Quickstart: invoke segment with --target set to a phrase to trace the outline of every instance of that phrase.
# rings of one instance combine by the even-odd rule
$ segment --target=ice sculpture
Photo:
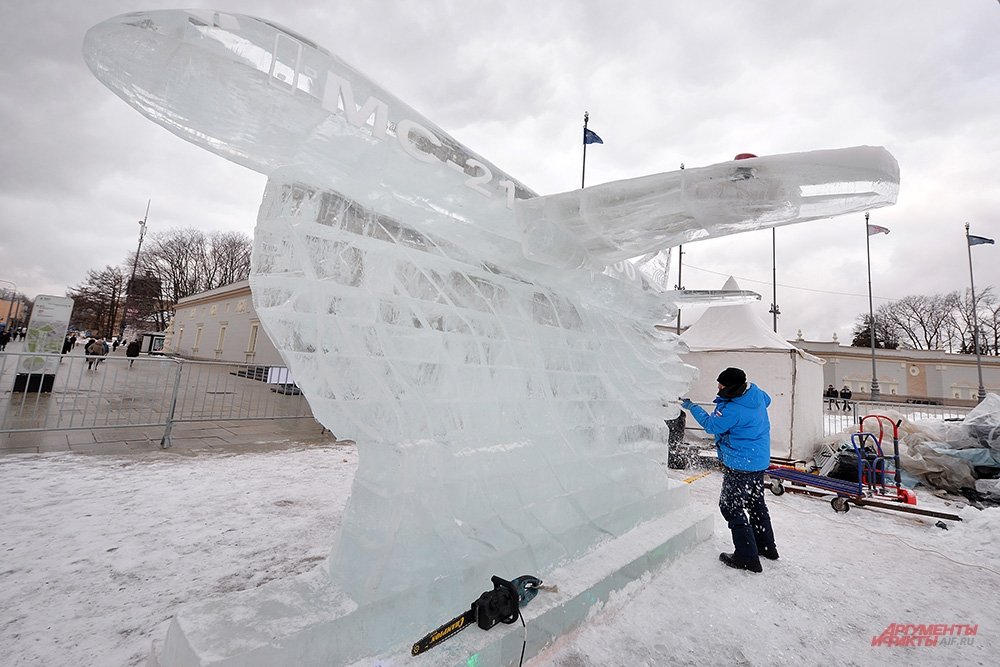
[[[666,264],[660,251],[684,239],[754,229],[808,217],[794,173],[808,154],[709,167],[700,178],[667,174],[563,195],[543,199],[312,41],[265,20],[217,12],[178,10],[127,14],[91,28],[83,45],[86,62],[100,80],[140,112],[182,138],[269,176],[255,232],[251,287],[261,320],[323,425],[358,442],[360,463],[342,528],[323,572],[341,593],[319,593],[315,577],[303,586],[309,609],[340,607],[358,630],[350,646],[330,646],[318,662],[332,664],[391,649],[431,628],[480,591],[490,575],[541,574],[582,554],[594,544],[661,516],[679,500],[649,450],[666,441],[663,420],[678,414],[672,398],[683,394],[695,370],[680,362],[681,343],[652,324],[674,317],[676,296],[661,289]],[[819,156],[822,182],[893,181],[896,163],[881,149],[859,148]],[[890,204],[896,192],[887,186],[879,196],[824,195],[837,212]],[[291,596],[279,596],[283,631],[301,633],[308,623],[287,610]],[[623,259],[645,253],[641,268],[660,275],[660,286]],[[620,215],[610,202],[633,208],[618,229],[605,228]],[[194,653],[193,640],[167,652],[174,658]],[[323,631],[302,645],[336,644]],[[599,211],[586,197],[599,192]]]

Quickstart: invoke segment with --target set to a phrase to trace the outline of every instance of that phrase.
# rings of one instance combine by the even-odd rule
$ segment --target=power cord
[[[519,667],[523,667],[523,662],[526,648],[527,634],[526,625],[522,615],[519,608],[518,610],[518,615],[521,620],[524,631],[524,637],[522,645],[522,649],[519,663]]]
[[[526,648],[527,638],[527,631],[525,622],[520,610],[518,607],[518,616],[521,620],[524,631],[524,635],[521,654],[519,662],[519,667],[523,667],[523,662]],[[558,586],[553,584],[548,584],[540,583],[531,587],[539,590],[551,592],[558,592]]]

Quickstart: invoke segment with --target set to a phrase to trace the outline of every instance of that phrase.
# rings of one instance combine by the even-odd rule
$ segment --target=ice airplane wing
[[[557,266],[601,266],[663,248],[714,237],[830,217],[895,204],[899,183],[898,162],[882,147],[864,146],[751,158],[630,179],[518,202],[515,210],[526,256]]]
[[[490,576],[546,575],[581,561],[589,550],[655,523],[661,543],[625,566],[632,576],[707,535],[707,519],[685,509],[687,486],[669,484],[657,459],[668,437],[663,419],[672,418],[696,370],[682,362],[683,342],[653,326],[676,315],[676,295],[663,291],[664,249],[679,242],[884,205],[894,199],[895,164],[882,149],[852,149],[740,161],[757,171],[742,179],[730,164],[652,176],[544,198],[465,146],[372,80],[307,38],[262,19],[206,10],[129,13],[92,27],[84,41],[84,58],[96,77],[139,112],[184,139],[269,177],[256,225],[250,282],[257,316],[308,400],[315,418],[339,436],[358,442],[359,465],[336,541],[326,564],[310,572],[179,611],[167,632],[160,667],[224,661],[228,664],[344,664],[403,648],[455,613],[455,603],[475,599]],[[591,606],[630,579],[614,570],[547,617],[544,643],[584,618]],[[625,259],[652,255],[641,267],[661,275],[658,285]],[[823,184],[813,201],[809,188]]]
[[[895,203],[899,180],[898,164],[883,147],[860,147],[768,156],[640,177],[542,197],[466,147],[352,67],[308,39],[268,21],[207,10],[140,12],[112,19],[90,30],[84,57],[97,78],[144,115],[185,139],[265,175],[281,167],[296,166],[321,174],[335,169],[342,189],[350,184],[367,189],[373,180],[411,207],[420,199],[434,200],[424,189],[437,185],[442,198],[464,200],[473,194],[516,212],[517,236],[528,258],[550,265],[601,267],[687,242],[881,207]],[[458,186],[433,182],[431,171],[385,168],[400,150],[415,164],[445,165],[459,174]],[[352,141],[368,143],[367,150],[333,148]],[[441,224],[441,217],[431,204],[425,222]],[[515,231],[491,225],[488,235]],[[128,77],[120,76],[120,66],[128,61]],[[419,196],[410,189],[414,182],[422,183]],[[478,222],[451,215],[467,226]]]

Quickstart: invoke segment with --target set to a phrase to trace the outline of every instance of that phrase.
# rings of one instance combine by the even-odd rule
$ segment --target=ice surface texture
[[[677,359],[678,341],[623,313],[625,283],[614,282],[613,298],[601,305],[597,289],[583,298],[563,284],[552,285],[483,259],[450,242],[421,233],[326,190],[305,185],[292,173],[271,176],[256,230],[255,268],[256,308],[318,416],[336,432],[359,440],[360,465],[331,571],[345,574],[344,586],[360,600],[391,594],[421,582],[459,577],[474,590],[485,572],[543,571],[563,559],[579,554],[599,537],[617,534],[659,513],[665,477],[645,448],[663,437],[664,397],[686,388],[692,372]],[[581,275],[581,287],[593,286],[596,276]]]
[[[634,211],[620,230],[601,231],[611,212],[588,216],[589,205],[542,203],[532,210],[535,194],[336,57],[300,36],[258,19],[215,12],[178,10],[123,15],[89,31],[83,53],[95,76],[143,114],[197,145],[269,176],[255,235],[251,281],[257,313],[320,421],[338,436],[357,439],[361,460],[342,528],[329,560],[330,574],[359,605],[382,609],[366,628],[396,642],[413,631],[384,610],[386,600],[420,597],[432,617],[444,619],[481,592],[490,575],[543,574],[598,542],[662,514],[668,503],[667,478],[649,450],[666,442],[663,420],[678,413],[671,399],[683,394],[695,371],[681,362],[682,343],[652,326],[677,312],[663,286],[667,264],[658,251],[688,237],[672,232],[673,218]],[[698,220],[708,236],[772,224],[778,218],[733,211],[732,184],[709,179],[675,187],[698,193],[697,211],[675,214]],[[641,201],[674,175],[659,175],[602,190],[602,201]],[[608,262],[642,253],[650,280],[627,262]],[[559,238],[579,233],[581,241],[562,253]],[[559,258],[582,250],[581,260],[567,264]],[[526,220],[538,217],[538,243]],[[766,188],[791,188],[782,176]]]

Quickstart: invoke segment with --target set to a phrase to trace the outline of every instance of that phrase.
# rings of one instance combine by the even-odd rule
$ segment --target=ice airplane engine
[[[665,291],[665,250],[680,243],[886,206],[895,202],[899,182],[897,161],[883,148],[861,147],[772,156],[653,175],[542,197],[464,145],[354,68],[312,41],[267,20],[204,10],[129,13],[94,26],[85,37],[84,58],[97,78],[139,112],[180,137],[268,177],[254,235],[251,287],[258,317],[323,426],[358,443],[359,466],[341,528],[326,564],[257,604],[244,597],[207,603],[174,619],[159,659],[163,665],[199,664],[238,645],[248,664],[340,664],[397,648],[432,627],[481,590],[491,575],[546,574],[676,507],[679,496],[650,452],[666,441],[664,426],[696,371],[681,361],[682,343],[653,324],[674,318],[682,294]],[[320,621],[319,608],[340,618]]]

